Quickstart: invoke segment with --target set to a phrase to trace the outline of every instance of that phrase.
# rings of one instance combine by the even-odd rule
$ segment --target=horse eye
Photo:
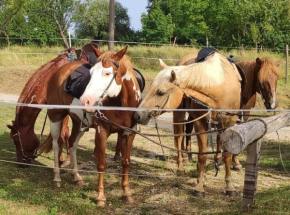
[[[105,72],[105,76],[109,76],[111,73],[112,72]]]
[[[157,96],[162,96],[166,93],[164,91],[158,90],[156,93]]]

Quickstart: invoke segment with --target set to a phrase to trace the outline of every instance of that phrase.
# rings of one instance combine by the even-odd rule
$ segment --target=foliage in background
[[[108,38],[109,11],[109,0],[89,0],[85,1],[79,3],[76,11],[73,18],[75,23],[76,33],[76,38],[87,38],[101,40],[107,40]],[[131,40],[134,33],[130,26],[130,19],[127,12],[127,9],[122,6],[119,2],[115,2],[115,40]]]
[[[130,28],[130,20],[127,10],[116,0],[115,5],[116,10],[115,25],[115,40],[122,41],[127,41],[161,43],[169,43],[176,39],[176,44],[206,45],[218,47],[240,47],[275,48],[283,48],[290,43],[290,0],[217,0],[148,0],[147,13],[142,14],[142,30],[136,32]],[[76,37],[82,39],[86,38],[98,40],[108,40],[109,0],[65,0],[0,0],[0,36],[7,38],[8,42],[10,37],[23,38],[19,40],[13,40],[13,43],[37,46],[54,45],[61,45],[68,46],[67,37],[67,30],[70,26],[74,27]],[[38,38],[29,41],[24,38]]]
[[[206,45],[207,38],[211,46],[229,46],[233,47],[242,45],[253,47],[283,48],[286,44],[290,42],[289,32],[290,22],[290,0],[257,0],[253,1],[245,0],[181,0],[177,1],[171,0],[149,0],[148,15],[143,15],[150,17],[153,8],[158,4],[161,9],[160,14],[169,15],[172,17],[172,21],[175,26],[173,33],[172,38],[177,37],[178,44],[193,44]],[[159,20],[150,20],[158,26]]]

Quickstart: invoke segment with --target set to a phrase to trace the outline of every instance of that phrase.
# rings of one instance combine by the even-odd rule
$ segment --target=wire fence
[[[167,46],[182,47],[195,48],[199,49],[204,47],[206,46],[198,45],[181,44],[165,43],[151,43],[147,42],[129,41],[120,41],[100,40],[89,38],[85,39],[77,38],[71,38],[72,41],[79,42],[91,42],[104,43],[106,44],[110,42],[114,42],[114,44],[129,44],[133,45],[154,46]],[[261,49],[262,48],[252,47],[247,47],[242,45],[240,46],[224,46],[214,45],[210,45],[207,47],[212,47],[217,49],[226,50],[247,50],[268,51],[276,51],[285,53],[286,48],[285,44],[285,49],[277,48],[269,48],[265,47]],[[39,40],[42,38],[27,38],[9,37],[9,40],[22,40],[20,41],[27,40]],[[64,40],[61,38],[47,38],[47,40]],[[0,40],[5,40],[8,38],[4,37],[0,37]]]

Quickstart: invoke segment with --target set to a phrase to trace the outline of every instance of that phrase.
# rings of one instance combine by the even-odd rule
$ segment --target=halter
[[[117,71],[115,72],[111,80],[106,88],[101,95],[99,100],[97,104],[97,106],[103,106],[103,99],[105,95],[106,95],[108,90],[112,84],[113,82],[113,81],[117,75],[119,67],[119,65],[116,61],[110,60],[106,60],[112,63],[117,67]]]
[[[31,158],[26,155],[25,154],[23,148],[23,146],[20,133],[18,130],[18,129],[15,130],[17,131],[13,136],[13,137],[18,136],[20,148],[21,150],[22,156],[21,160],[25,162],[33,160],[38,157],[37,153],[37,149],[35,149],[32,157]]]

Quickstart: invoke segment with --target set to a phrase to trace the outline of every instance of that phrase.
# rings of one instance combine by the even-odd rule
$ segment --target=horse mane
[[[32,89],[35,89],[36,86],[39,81],[40,80],[44,77],[45,77],[48,72],[50,72],[50,68],[60,61],[63,60],[66,55],[62,54],[42,66],[34,73],[32,75],[29,79],[27,83],[25,85],[19,97],[18,102],[19,103],[32,103],[33,101],[34,100],[30,97],[29,96],[31,92]],[[24,107],[20,106],[17,106],[16,109],[16,116],[15,123],[21,123],[19,122],[20,118],[20,115],[21,109]]]
[[[137,79],[132,66],[131,59],[129,56],[125,55],[121,58],[121,59],[119,63],[120,64],[124,64],[122,65],[126,67],[127,71],[131,77],[132,77],[135,84],[139,86],[138,81],[137,83]],[[110,59],[114,58],[112,57],[117,53],[113,51],[108,51],[102,54],[102,55],[98,57],[98,61],[106,60]]]
[[[55,58],[42,66],[34,73],[32,75],[24,87],[19,97],[18,102],[23,103],[27,102],[27,98],[29,94],[31,89],[35,87],[35,83],[41,79],[41,77],[46,76],[46,72],[50,72],[50,68],[56,64],[58,62],[64,58],[62,57],[67,55],[60,55],[56,58]]]
[[[280,72],[280,71],[274,62],[266,58],[262,58],[261,60],[262,62],[262,66],[260,70],[259,77],[260,81],[264,81],[271,73],[274,73],[279,79],[281,75]]]
[[[208,57],[205,61],[184,66],[171,66],[167,67],[159,73],[156,77],[157,81],[155,82],[156,86],[168,83],[168,79],[172,70],[176,73],[176,79],[177,83],[181,83],[185,84],[185,87],[193,88],[194,87],[205,88],[209,88],[214,87],[220,85],[225,81],[227,73],[233,69],[233,68],[229,61],[223,56],[218,53],[214,53],[212,56]]]

